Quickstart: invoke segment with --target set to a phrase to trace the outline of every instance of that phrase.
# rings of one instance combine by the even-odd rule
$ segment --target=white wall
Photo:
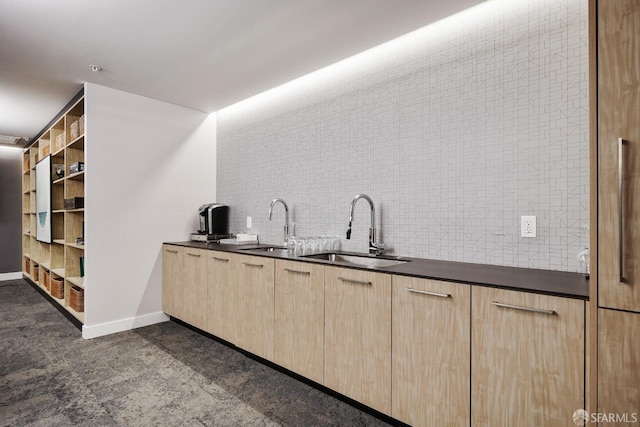
[[[197,226],[196,210],[202,203],[216,201],[216,116],[97,85],[86,83],[85,88],[86,130],[87,140],[85,150],[86,167],[85,246],[85,323],[82,337],[89,338],[168,320],[161,307],[161,244],[165,241],[184,241]]]
[[[589,243],[588,1],[582,0],[495,0],[480,5],[218,112],[218,200],[232,207],[231,231],[244,230],[247,216],[253,216],[253,230],[264,243],[279,243],[284,219],[280,209],[272,222],[267,219],[268,203],[277,196],[286,199],[300,236],[331,235],[342,237],[342,249],[366,252],[369,221],[367,203],[358,203],[351,240],[344,239],[352,196],[363,191],[375,201],[380,240],[395,254],[445,260],[567,271],[582,271],[577,256]],[[520,219],[524,214],[537,216],[537,238],[520,238]]]

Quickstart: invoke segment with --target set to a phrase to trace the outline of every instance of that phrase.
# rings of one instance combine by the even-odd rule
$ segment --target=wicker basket
[[[43,270],[43,278],[44,286],[47,291],[50,291],[51,285],[51,281],[50,283],[51,278],[50,273],[48,270]]]
[[[84,312],[84,291],[83,289],[72,286],[69,293],[69,306],[77,312]]]
[[[39,280],[39,265],[34,263],[32,266],[33,271],[32,272],[32,277],[34,282],[38,282]]]
[[[57,278],[52,278],[50,281],[50,292],[53,297],[59,299],[63,299],[64,297],[64,279],[55,277]]]
[[[29,259],[25,259],[25,273],[28,275],[32,274],[31,273],[31,261]]]

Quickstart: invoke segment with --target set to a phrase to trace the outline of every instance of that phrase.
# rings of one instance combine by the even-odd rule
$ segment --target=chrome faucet
[[[359,199],[365,199],[369,204],[371,211],[371,222],[369,230],[369,255],[378,255],[382,254],[384,247],[383,245],[376,242],[375,215],[375,208],[374,204],[372,200],[368,195],[364,194],[357,194],[351,202],[350,208],[350,212],[348,228],[346,234],[346,239],[350,239],[351,235],[353,218],[354,214],[354,209],[356,204]]]
[[[289,234],[289,212],[288,207],[286,203],[283,199],[277,198],[271,201],[269,212],[269,220],[272,220],[272,211],[275,204],[280,203],[284,206],[285,212],[284,238],[284,246],[288,246]]]

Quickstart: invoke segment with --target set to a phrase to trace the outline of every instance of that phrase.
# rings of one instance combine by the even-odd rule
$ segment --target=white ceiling
[[[0,135],[35,137],[79,90],[86,81],[208,112],[214,111],[409,32],[479,3],[484,0],[139,0],[0,0]],[[92,73],[89,64],[99,64],[104,70]]]

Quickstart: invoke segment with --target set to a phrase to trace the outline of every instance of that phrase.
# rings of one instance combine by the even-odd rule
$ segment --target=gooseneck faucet
[[[369,204],[371,211],[371,222],[369,230],[369,255],[379,255],[384,251],[383,245],[377,243],[376,240],[375,215],[375,208],[374,204],[372,200],[368,195],[364,194],[357,194],[351,202],[350,209],[350,213],[348,227],[346,234],[346,239],[350,239],[351,235],[353,218],[354,214],[354,209],[357,201],[361,199],[365,199]]]
[[[284,246],[288,246],[289,234],[289,212],[288,207],[285,201],[281,198],[277,198],[272,201],[270,205],[268,218],[272,221],[272,215],[273,207],[279,202],[284,206],[285,212],[284,238]]]

